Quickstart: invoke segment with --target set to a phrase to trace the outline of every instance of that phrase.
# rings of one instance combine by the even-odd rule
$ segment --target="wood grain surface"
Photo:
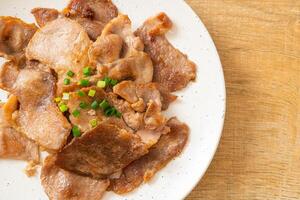
[[[214,159],[208,171],[199,184],[186,200],[296,200],[300,200],[300,0],[186,0],[200,17],[210,32],[219,52],[224,69],[227,88],[227,114],[222,139]]]

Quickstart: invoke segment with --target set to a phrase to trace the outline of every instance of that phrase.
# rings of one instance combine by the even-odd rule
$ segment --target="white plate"
[[[166,12],[174,22],[174,28],[167,36],[173,44],[188,55],[197,65],[197,78],[196,82],[191,84],[185,90],[178,93],[180,99],[169,110],[167,115],[170,116],[176,115],[181,120],[187,123],[191,129],[191,135],[187,146],[181,156],[179,157],[158,173],[152,181],[140,187],[134,192],[124,196],[118,196],[112,193],[107,193],[103,199],[108,200],[163,200],[167,199],[176,200],[183,199],[195,186],[204,174],[212,159],[218,145],[222,130],[225,111],[225,87],[222,68],[215,46],[205,27],[197,16],[187,4],[182,0],[113,0],[121,12],[128,14],[133,23],[133,27],[137,28],[145,19],[162,11]],[[24,162],[12,161],[6,161],[0,160],[0,200],[46,200],[47,198],[43,190],[38,177],[34,178],[27,178],[22,171],[26,164]],[[0,0],[0,15],[10,15],[19,17],[29,22],[34,22],[33,18],[30,13],[31,9],[39,6],[56,8],[61,9],[67,4],[67,0]],[[2,99],[5,99],[5,93],[1,92]]]

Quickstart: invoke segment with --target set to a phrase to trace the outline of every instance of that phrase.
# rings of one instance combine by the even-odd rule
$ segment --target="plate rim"
[[[220,70],[221,75],[222,91],[220,91],[220,92],[224,98],[223,105],[222,104],[224,115],[221,120],[219,126],[218,136],[216,142],[216,144],[213,149],[213,153],[210,156],[210,158],[206,165],[204,170],[198,175],[198,181],[194,183],[190,190],[186,192],[186,193],[182,199],[183,200],[188,197],[201,181],[208,170],[217,152],[223,133],[225,121],[227,110],[227,99],[226,84],[225,79],[223,66],[220,57],[215,43],[211,35],[207,29],[201,18],[191,6],[184,0],[179,0],[182,1],[185,6],[189,9],[191,13],[193,13],[194,17],[198,19],[199,22],[205,30],[210,39],[210,43],[211,43],[213,49],[212,49],[217,59],[216,59],[218,63]]]

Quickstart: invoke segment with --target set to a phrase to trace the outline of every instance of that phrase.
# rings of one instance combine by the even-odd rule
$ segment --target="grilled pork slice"
[[[50,150],[60,150],[65,144],[68,136],[69,136],[71,127],[67,120],[58,108],[53,101],[55,92],[55,80],[53,76],[46,72],[39,71],[32,69],[23,69],[19,74],[14,87],[13,93],[17,96],[20,103],[20,109],[18,113],[17,122],[21,128],[22,131],[30,138],[42,146]]]
[[[165,87],[170,91],[176,91],[185,88],[190,81],[195,79],[196,75],[196,67],[194,63],[188,59],[186,55],[185,55],[175,48],[172,45],[165,36],[166,32],[171,29],[172,25],[171,21],[166,14],[162,13],[154,17],[149,19],[136,31],[136,35],[140,37],[144,43],[145,47],[145,52],[149,54],[153,62],[154,68],[154,72],[153,81],[156,82]]]
[[[99,71],[108,71],[107,75],[112,78],[119,80],[125,80],[129,79],[139,83],[147,83],[152,81],[153,71],[153,67],[152,62],[150,58],[147,54],[143,52],[144,48],[144,45],[140,38],[135,36],[131,29],[131,22],[128,16],[120,14],[120,15],[109,22],[105,27],[101,35],[91,47],[89,53],[90,62],[94,64],[99,66]]]
[[[60,94],[66,90],[70,90],[69,88],[77,87],[77,83],[83,76],[82,70],[88,63],[88,59],[87,52],[91,43],[90,39],[84,29],[76,22],[72,20],[65,18],[59,18],[47,24],[39,30],[38,30],[29,43],[26,52],[26,57],[30,60],[36,60],[42,63],[50,66],[57,74],[58,78],[57,89],[57,93]],[[65,85],[64,82],[65,78],[70,78],[66,76],[69,70],[73,71],[77,75],[73,77],[73,81],[68,85]]]
[[[109,180],[105,179],[106,180],[97,180],[75,174],[62,169],[55,165],[55,156],[48,156],[45,160],[42,168],[41,175],[41,182],[44,188],[44,189],[50,200],[100,200],[105,192],[109,184]]]
[[[118,11],[115,5],[111,1],[107,0],[71,0],[68,6],[64,9],[62,13],[61,13],[55,9],[45,8],[33,8],[32,12],[39,26],[42,27],[48,23],[55,20],[59,17],[64,16],[76,21],[83,27],[88,34],[91,39],[95,41],[101,34],[104,27],[109,21],[118,15]]]
[[[157,144],[152,147],[149,151],[150,152],[139,159],[133,162],[124,169],[122,174],[120,178],[115,179],[111,179],[110,191],[111,190],[119,194],[127,193],[133,190],[139,186],[145,181],[149,181],[155,174],[158,171],[169,163],[170,161],[181,153],[187,141],[189,129],[184,123],[179,122],[176,118],[173,118],[168,121],[167,125],[171,128],[171,132],[162,136]]]
[[[100,36],[102,31],[104,27],[107,23],[118,15],[118,11],[117,7],[113,4],[111,0],[71,0],[71,1],[68,6],[63,12],[66,16],[70,18],[75,20],[84,27],[86,31],[92,40],[96,40],[98,36]]]
[[[23,57],[24,53],[24,49],[27,47],[28,43],[34,34],[36,32],[37,28],[34,24],[27,24],[21,20],[17,18],[11,17],[0,17],[0,56],[11,60],[12,59],[19,60]]]
[[[95,128],[85,133],[80,137],[75,139],[60,152],[58,154],[56,164],[64,169],[84,175],[90,176],[96,178],[105,178],[119,171],[135,160],[144,155],[148,152],[146,146],[137,135],[131,133],[115,125],[107,123],[101,123]]]
[[[20,131],[46,149],[56,151],[62,148],[65,144],[70,133],[71,126],[57,106],[53,101],[55,94],[55,83],[56,81],[53,75],[48,71],[43,71],[40,64],[38,69],[34,66],[28,65],[22,69],[10,62],[10,64],[5,64],[2,68],[0,74],[0,87],[17,96],[20,106],[19,110],[15,114],[16,125]]]
[[[59,18],[49,23],[45,26],[38,30],[29,43],[26,51],[26,55],[29,60],[37,60],[42,63],[51,65],[56,72],[56,73],[61,74],[61,71],[64,72],[67,70],[73,70],[74,72],[78,71],[78,67],[87,65],[87,51],[91,43],[90,39],[83,28],[77,23],[72,20],[65,18]]]
[[[11,115],[10,107],[16,107],[17,101],[15,97],[11,97],[6,104],[1,104],[0,107],[0,158],[11,159],[23,160],[28,161],[32,161],[36,163],[39,162],[39,149],[37,145],[19,132],[12,126],[9,119]]]
[[[35,8],[31,10],[31,12],[34,16],[39,27],[43,27],[44,26],[48,23],[52,21],[53,21],[58,18],[60,13],[56,9],[44,8]]]

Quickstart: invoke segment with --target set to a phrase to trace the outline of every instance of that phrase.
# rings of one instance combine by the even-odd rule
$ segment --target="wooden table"
[[[186,0],[200,17],[210,32],[218,49],[224,69],[227,88],[227,113],[224,130],[219,148],[209,169],[199,184],[186,200],[295,200],[300,200],[300,0]]]

